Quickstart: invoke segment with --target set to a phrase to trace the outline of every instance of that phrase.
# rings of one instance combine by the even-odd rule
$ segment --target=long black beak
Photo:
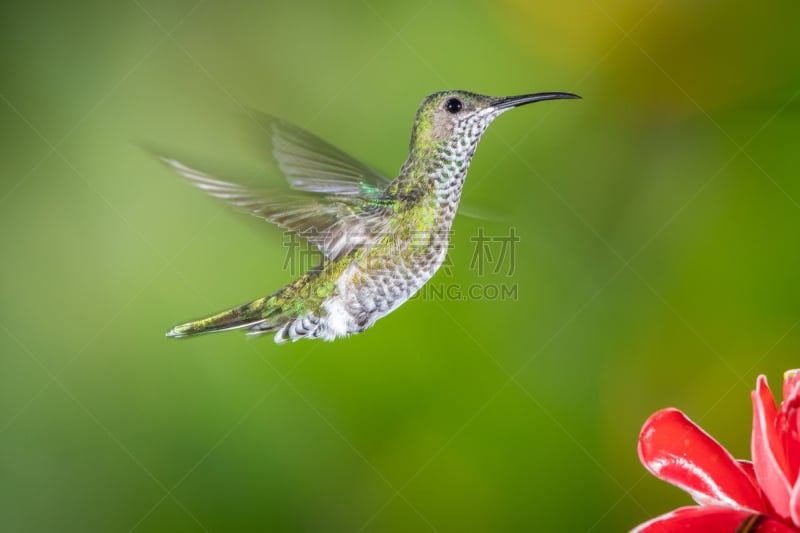
[[[494,102],[493,107],[496,109],[506,109],[544,100],[563,99],[580,99],[581,97],[575,94],[563,92],[544,92],[540,93],[530,94],[499,98]]]

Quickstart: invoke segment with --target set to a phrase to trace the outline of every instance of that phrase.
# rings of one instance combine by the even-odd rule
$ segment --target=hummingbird
[[[290,194],[224,181],[169,157],[161,160],[201,190],[308,240],[322,252],[321,262],[299,278],[271,294],[208,317],[175,326],[166,336],[179,337],[243,328],[251,335],[274,333],[274,342],[296,341],[302,338],[320,338],[328,341],[362,332],[407,301],[432,277],[444,261],[465,178],[479,140],[495,118],[510,109],[545,100],[581,98],[567,92],[546,92],[505,97],[494,97],[458,90],[433,93],[425,98],[418,109],[412,128],[408,157],[394,181],[301,128],[269,115],[260,115],[259,123],[270,137],[271,153],[292,189],[299,192]]]

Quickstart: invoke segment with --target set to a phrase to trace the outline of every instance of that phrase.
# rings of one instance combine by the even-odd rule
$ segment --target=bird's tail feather
[[[165,335],[178,338],[214,332],[258,326],[259,332],[266,332],[280,327],[283,323],[280,319],[279,307],[274,304],[275,300],[274,295],[258,299],[246,304],[224,311],[206,318],[175,326]]]

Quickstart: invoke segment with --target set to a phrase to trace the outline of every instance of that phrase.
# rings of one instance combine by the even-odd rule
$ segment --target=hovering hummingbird
[[[495,117],[515,107],[544,100],[581,98],[571,93],[551,92],[505,97],[491,97],[464,91],[443,91],[426,97],[417,111],[411,136],[408,158],[393,181],[300,128],[270,116],[262,116],[262,126],[271,136],[272,153],[292,189],[310,194],[286,194],[227,182],[168,158],[161,159],[199,189],[307,239],[323,253],[321,263],[296,280],[272,294],[209,317],[173,327],[166,336],[181,337],[233,329],[248,329],[250,334],[275,333],[275,342],[295,341],[303,337],[329,340],[363,331],[407,301],[431,278],[445,260],[451,227],[459,202],[464,181],[479,140]]]

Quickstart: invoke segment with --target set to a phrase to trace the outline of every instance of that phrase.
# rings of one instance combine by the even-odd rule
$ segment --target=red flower
[[[753,403],[752,462],[735,460],[722,446],[678,410],[670,408],[658,411],[647,420],[640,433],[638,451],[643,465],[654,475],[687,491],[699,505],[681,508],[653,519],[637,527],[633,532],[640,533],[700,531],[710,533],[783,533],[800,532],[800,398],[800,370],[786,372],[784,377],[783,402],[777,407],[764,375],[758,377],[756,390],[751,393]]]

